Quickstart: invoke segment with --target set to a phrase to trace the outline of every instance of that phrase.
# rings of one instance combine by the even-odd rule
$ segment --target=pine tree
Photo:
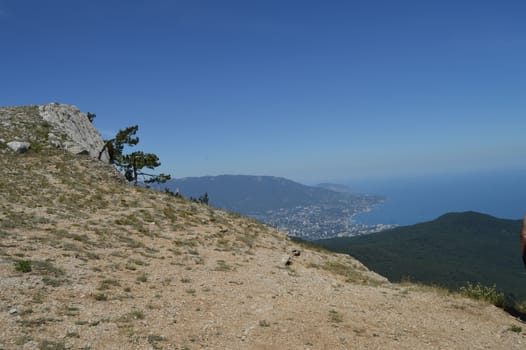
[[[161,165],[158,156],[152,153],[145,153],[141,151],[136,151],[129,154],[124,154],[124,146],[133,147],[139,143],[139,138],[135,136],[138,130],[138,126],[134,125],[123,130],[119,130],[115,137],[105,141],[104,146],[99,153],[99,161],[106,150],[109,156],[109,162],[113,164],[123,172],[126,179],[136,185],[140,176],[145,183],[151,183],[155,182],[164,183],[172,177],[168,174],[150,174],[143,171],[144,168],[153,169]]]

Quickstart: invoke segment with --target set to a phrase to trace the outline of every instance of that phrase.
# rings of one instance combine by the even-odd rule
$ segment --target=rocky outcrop
[[[6,107],[0,108],[0,123],[2,127],[0,134],[9,150],[21,153],[31,148],[35,149],[44,148],[61,148],[75,154],[87,154],[97,159],[104,146],[104,142],[99,133],[84,113],[74,106],[54,103],[46,105],[21,107]],[[109,158],[106,151],[101,156],[101,161],[108,162]]]
[[[40,116],[46,121],[52,124],[57,129],[68,136],[67,140],[62,143],[63,148],[73,153],[80,154],[88,154],[94,157],[98,157],[100,150],[104,147],[104,143],[100,135],[84,113],[80,112],[76,107],[62,104],[49,104],[40,106],[39,107]],[[51,134],[49,136],[51,142],[58,143],[58,139],[55,135]],[[108,161],[109,159],[107,154],[103,154],[103,161]]]

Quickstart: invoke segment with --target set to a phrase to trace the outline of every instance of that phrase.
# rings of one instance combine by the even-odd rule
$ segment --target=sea
[[[526,212],[526,169],[516,170],[492,170],[454,174],[433,175],[352,181],[346,183],[354,192],[380,195],[385,197],[385,202],[374,207],[370,212],[358,215],[353,218],[356,223],[368,225],[384,224],[395,225],[409,225],[432,220],[446,213],[453,212],[475,211],[507,219],[521,219]]]

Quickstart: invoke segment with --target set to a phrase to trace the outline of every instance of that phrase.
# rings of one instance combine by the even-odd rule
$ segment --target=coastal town
[[[251,216],[271,226],[287,232],[289,236],[307,240],[311,240],[324,239],[336,237],[346,237],[374,233],[395,227],[395,225],[387,225],[383,224],[369,225],[361,224],[353,219],[357,215],[372,210],[370,206],[365,208],[322,206],[313,205],[311,206],[300,206],[293,208],[283,208],[275,210],[270,210],[262,214]]]

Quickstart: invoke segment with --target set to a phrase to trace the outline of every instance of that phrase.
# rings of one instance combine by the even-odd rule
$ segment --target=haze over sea
[[[526,211],[526,169],[481,171],[466,173],[411,177],[393,179],[352,181],[346,183],[354,192],[358,192],[382,195],[386,197],[385,202],[374,208],[371,212],[359,215],[355,217],[356,222],[366,224],[386,224],[409,225],[420,222],[432,220],[448,212],[475,211],[492,215],[497,217],[511,219],[520,219]]]

